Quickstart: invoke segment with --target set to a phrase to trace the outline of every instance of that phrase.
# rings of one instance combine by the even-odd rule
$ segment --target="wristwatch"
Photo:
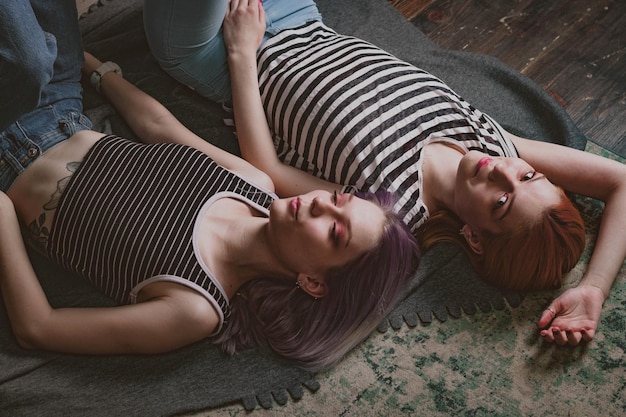
[[[90,82],[97,92],[100,92],[100,88],[101,78],[107,73],[112,71],[121,76],[122,76],[122,71],[120,67],[116,63],[111,61],[107,61],[100,65],[96,70],[92,72],[90,78]]]

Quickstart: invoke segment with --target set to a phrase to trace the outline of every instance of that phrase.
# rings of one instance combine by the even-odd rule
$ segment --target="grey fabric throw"
[[[168,415],[210,408],[240,401],[247,410],[303,397],[305,388],[314,392],[319,386],[314,374],[302,370],[262,350],[251,349],[228,359],[207,341],[165,355],[89,357],[26,351],[16,346],[5,311],[2,305],[0,311],[0,414],[13,416],[104,415],[143,416]],[[318,4],[327,25],[342,33],[358,36],[440,77],[472,104],[492,116],[513,133],[540,140],[549,140],[582,149],[587,141],[555,101],[536,84],[492,58],[475,54],[440,50],[384,0],[319,0]],[[127,79],[162,102],[186,125],[202,137],[227,150],[239,153],[231,128],[223,125],[224,113],[220,106],[202,99],[167,76],[150,56],[143,31],[140,0],[102,0],[80,21],[85,49],[104,60],[112,60],[120,64]],[[426,254],[405,299],[381,325],[380,330],[431,321],[433,316],[442,321],[462,315],[519,305],[523,297],[519,293],[498,291],[478,280],[461,253],[451,247],[440,245]],[[92,289],[87,283],[52,266],[45,259],[33,254],[33,261],[52,306],[105,306],[113,303]],[[132,138],[133,134],[108,104],[86,84],[85,89],[85,109],[97,129]]]

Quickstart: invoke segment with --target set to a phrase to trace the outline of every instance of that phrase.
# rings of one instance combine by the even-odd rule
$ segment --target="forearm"
[[[279,169],[282,164],[278,158],[273,143],[271,133],[268,126],[260,95],[257,76],[256,59],[254,53],[230,53],[228,59],[231,76],[232,94],[237,134],[242,156],[253,165],[271,175],[272,171]]]
[[[284,197],[302,194],[313,190],[320,189],[331,191],[340,191],[341,187],[288,165],[279,160],[275,150],[270,129],[268,125],[259,91],[256,63],[256,56],[253,52],[229,53],[229,64],[231,76],[232,93],[237,135],[242,156],[254,166],[267,174],[271,179],[279,196]]]
[[[162,142],[168,140],[167,129],[173,124],[179,123],[167,108],[150,96],[114,72],[108,72],[101,77],[100,84],[100,92],[117,110],[140,140],[147,143]],[[83,73],[88,76],[100,66],[102,62],[86,52]]]
[[[605,207],[593,253],[587,270],[579,285],[592,285],[602,290],[605,299],[607,298],[616,277],[626,258],[626,186],[622,183],[605,202]]]
[[[22,346],[29,346],[29,341],[42,323],[42,319],[48,316],[53,311],[32,267],[21,234],[16,214],[12,205],[6,196],[2,194],[2,202],[0,202],[0,228],[2,232],[2,239],[0,239],[0,286],[3,298],[10,321],[16,337]]]

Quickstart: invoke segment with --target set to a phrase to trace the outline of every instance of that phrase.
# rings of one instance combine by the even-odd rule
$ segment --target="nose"
[[[506,191],[510,191],[515,186],[516,180],[516,173],[505,164],[500,162],[495,164],[492,170],[489,175],[489,179],[495,183],[505,188]]]
[[[310,209],[312,217],[317,217],[325,215],[325,214],[336,215],[338,214],[339,209],[332,201],[317,197],[314,197],[311,203]]]

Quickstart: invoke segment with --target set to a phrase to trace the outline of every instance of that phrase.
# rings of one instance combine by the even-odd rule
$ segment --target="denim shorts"
[[[21,173],[40,156],[55,145],[67,139],[77,132],[83,130],[90,130],[92,126],[90,120],[81,113],[81,103],[74,100],[65,101],[39,108],[23,116],[4,131],[0,133],[0,189],[6,192]]]
[[[193,0],[144,0],[144,25],[149,44],[153,54],[163,69],[174,78],[194,90],[202,96],[221,103],[231,101],[231,89],[226,50],[221,28],[228,0],[208,2],[201,4]],[[264,0],[263,4],[266,14],[266,27],[265,40],[285,29],[300,27],[311,20],[321,20],[321,16],[313,0]]]

